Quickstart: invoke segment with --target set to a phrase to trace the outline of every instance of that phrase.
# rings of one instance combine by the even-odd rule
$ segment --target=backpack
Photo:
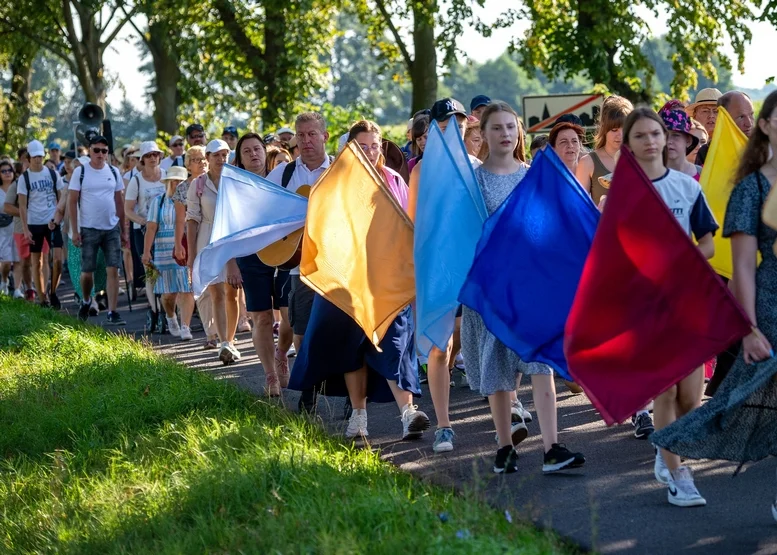
[[[57,201],[59,201],[59,193],[57,189],[57,182],[59,177],[55,170],[48,168],[52,179],[53,187],[52,185]],[[31,189],[30,190],[29,168],[23,172],[22,177],[24,178],[28,194],[26,196],[27,208],[29,205],[29,200]]]
[[[296,159],[286,165],[283,171],[281,182],[281,186],[284,188],[287,188],[290,181],[296,168]],[[330,164],[334,161],[334,156],[328,156]]]
[[[118,173],[114,167],[115,166],[113,166],[109,164],[109,168],[111,169],[111,173],[113,174],[116,184],[120,183],[119,182],[119,178]],[[82,189],[83,189],[83,185],[85,170],[84,172],[85,166],[81,165],[82,171],[79,178],[79,184],[81,188]]]

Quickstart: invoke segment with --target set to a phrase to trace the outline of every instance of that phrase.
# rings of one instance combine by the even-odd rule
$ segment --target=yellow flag
[[[415,298],[413,250],[413,225],[359,146],[352,142],[346,146],[312,189],[309,200],[300,266],[301,280],[354,319],[374,345],[378,346],[396,316]]]
[[[722,231],[728,201],[734,186],[733,179],[748,139],[736,125],[725,109],[720,107],[713,136],[700,179],[700,183],[712,211],[720,227],[714,238],[715,254],[710,263],[717,273],[728,278],[732,278],[733,266],[731,248],[729,239],[723,238]]]

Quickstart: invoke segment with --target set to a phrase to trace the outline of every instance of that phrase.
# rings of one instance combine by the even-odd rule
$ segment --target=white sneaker
[[[173,337],[181,337],[181,330],[176,316],[171,317],[173,318],[167,317],[166,318],[168,330]]]
[[[513,446],[516,446],[528,437],[528,429],[525,424],[524,420],[520,420],[511,424],[511,434],[512,438]],[[500,443],[498,433],[495,436],[495,440],[498,446]]]
[[[353,409],[345,434],[345,438],[354,438],[360,436],[369,437],[367,426],[368,421],[366,409]]]
[[[706,500],[701,496],[694,483],[690,469],[684,466],[680,466],[675,472],[671,473],[668,486],[668,500],[670,504],[681,507],[685,507],[706,506]]]
[[[465,370],[464,358],[461,352],[459,352],[456,356],[454,362],[454,367],[460,370]]]
[[[228,342],[223,342],[219,345],[218,356],[219,360],[224,364],[229,364],[235,362],[234,360],[232,351]]]
[[[533,418],[531,414],[528,410],[525,410],[521,402],[517,399],[511,402],[511,411],[512,419],[515,423],[519,420],[523,420],[525,422],[532,422]]]
[[[287,357],[295,357],[297,353],[296,352],[295,346],[292,344],[290,347],[290,348],[287,353]]]
[[[181,325],[180,328],[180,337],[181,341],[189,341],[193,339],[193,337],[191,331],[189,327],[185,325]]]
[[[662,484],[665,485],[669,484],[671,477],[671,473],[666,465],[662,455],[660,449],[656,449],[656,453],[654,467],[654,474],[657,481]]]
[[[24,299],[25,297],[24,291],[23,291],[20,289],[16,289],[13,294],[13,298],[16,299]]]
[[[424,431],[430,427],[430,421],[427,415],[423,412],[417,410],[417,406],[413,405],[405,405],[401,418],[403,426],[403,432],[402,439],[418,439],[422,437]]]

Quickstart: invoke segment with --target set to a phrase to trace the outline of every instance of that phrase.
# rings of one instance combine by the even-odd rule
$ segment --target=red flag
[[[696,368],[751,331],[751,323],[726,286],[715,273],[673,215],[631,153],[624,147],[617,165],[605,208],[587,259],[565,330],[565,352],[571,374],[583,388],[608,425],[623,421],[660,394],[686,377]]]

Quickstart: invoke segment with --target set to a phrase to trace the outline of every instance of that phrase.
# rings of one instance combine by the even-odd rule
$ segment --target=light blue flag
[[[227,262],[233,258],[251,255],[304,226],[308,203],[307,199],[252,173],[226,164],[222,171],[212,231],[209,244],[197,254],[192,271],[194,296],[200,296],[207,286],[219,278]]]
[[[570,379],[563,348],[564,330],[599,220],[599,212],[591,199],[553,150],[549,147],[539,152],[526,175],[504,203],[486,221],[471,270],[459,297],[462,303],[480,314],[487,328],[503,343],[527,362],[539,362],[551,365],[564,379]]]
[[[459,293],[472,263],[487,210],[454,118],[449,124],[444,137],[435,121],[430,127],[421,167],[415,222],[414,255],[416,274],[416,323],[416,341],[419,352],[427,356],[434,345],[444,351],[453,333]]]

